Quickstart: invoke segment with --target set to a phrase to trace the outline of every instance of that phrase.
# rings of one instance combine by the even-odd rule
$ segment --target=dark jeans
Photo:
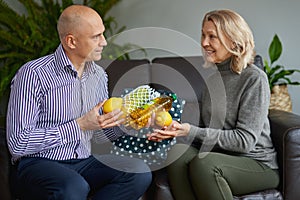
[[[86,159],[81,159],[62,161],[57,161],[41,158],[22,158],[18,166],[18,176],[24,197],[20,199],[37,200],[51,199],[59,200],[86,200],[88,196],[94,200],[124,200],[126,199],[131,200],[138,199],[147,189],[151,182],[152,177],[149,168],[140,160],[114,156],[110,155],[100,156],[96,158],[92,156]]]
[[[199,153],[199,149],[181,144],[177,144],[173,148],[169,153],[168,162],[172,163],[167,167],[169,180],[172,192],[176,200],[183,200],[187,199],[192,200],[198,199],[213,200],[229,200],[233,199],[233,195],[239,196],[240,195],[277,187],[279,183],[279,177],[278,172],[259,162],[250,158],[228,155],[221,153],[211,152]]]

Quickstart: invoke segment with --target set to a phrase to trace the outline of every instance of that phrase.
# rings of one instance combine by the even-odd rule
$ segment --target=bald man
[[[64,10],[59,18],[57,27],[61,43],[54,53],[37,59],[24,64],[16,74],[11,84],[11,94],[9,102],[7,120],[7,132],[8,144],[12,157],[12,162],[17,165],[19,183],[21,187],[22,199],[35,200],[51,199],[72,200],[84,200],[88,198],[98,200],[131,200],[138,199],[147,189],[151,181],[151,172],[144,162],[139,160],[130,160],[110,155],[95,157],[91,154],[91,139],[96,137],[98,141],[112,140],[123,134],[118,126],[122,121],[117,119],[122,113],[118,110],[102,115],[102,107],[104,100],[108,98],[107,75],[103,69],[93,62],[100,59],[103,48],[107,43],[103,34],[105,30],[102,20],[96,11],[88,7],[80,5],[72,5]]]

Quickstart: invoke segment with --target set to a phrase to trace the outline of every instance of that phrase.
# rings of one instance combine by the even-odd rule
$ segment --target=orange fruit
[[[113,110],[117,109],[121,109],[123,101],[123,99],[119,97],[112,97],[107,100],[105,102],[103,106],[103,112],[106,113],[112,112]]]
[[[155,123],[160,126],[162,127],[167,126],[169,126],[172,122],[172,117],[169,112],[165,111],[160,111],[156,113],[155,118]]]

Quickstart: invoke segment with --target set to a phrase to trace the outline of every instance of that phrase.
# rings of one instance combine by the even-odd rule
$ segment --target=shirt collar
[[[64,50],[62,44],[60,44],[54,53],[55,60],[54,58],[54,60],[56,68],[55,71],[56,69],[57,74],[66,72],[66,71],[70,72],[70,70],[75,74],[73,75],[77,75],[77,72],[75,68],[69,59]],[[93,61],[89,61],[85,63],[85,68],[84,73],[88,74],[87,75],[91,73],[95,73],[96,69],[96,66],[94,62]]]

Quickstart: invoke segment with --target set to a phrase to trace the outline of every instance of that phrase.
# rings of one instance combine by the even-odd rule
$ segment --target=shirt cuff
[[[61,137],[61,140],[62,144],[66,144],[70,142],[77,141],[81,140],[80,139],[80,136],[81,130],[76,120],[73,120],[58,127],[59,132]]]

